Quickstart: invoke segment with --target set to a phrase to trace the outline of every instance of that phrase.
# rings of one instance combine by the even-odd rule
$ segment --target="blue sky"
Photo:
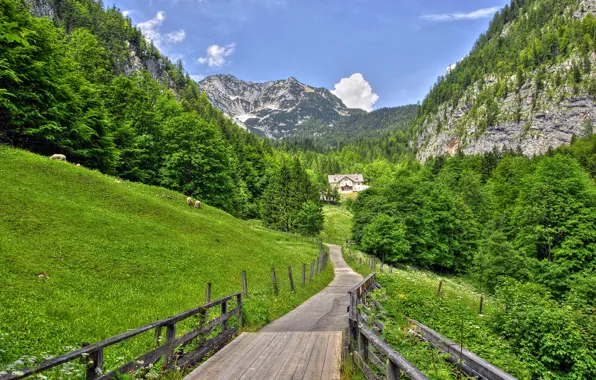
[[[444,74],[448,66],[458,61],[468,53],[479,34],[486,29],[494,11],[504,6],[510,0],[192,0],[112,0],[114,4],[129,15],[132,19],[157,46],[173,60],[181,57],[188,72],[196,78],[219,73],[231,74],[241,79],[259,82],[294,77],[308,85],[332,89],[349,106],[367,109],[408,104],[422,100],[438,76]],[[105,0],[106,5],[113,4]]]

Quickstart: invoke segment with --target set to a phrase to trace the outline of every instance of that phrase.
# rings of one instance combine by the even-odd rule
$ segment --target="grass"
[[[495,333],[491,326],[492,316],[502,310],[503,306],[495,299],[485,296],[483,304],[483,314],[479,314],[479,306],[480,294],[462,278],[443,276],[427,271],[394,268],[391,274],[385,272],[376,276],[388,299],[381,302],[387,311],[384,334],[384,339],[423,372],[432,379],[446,379],[455,378],[455,367],[441,360],[437,361],[426,343],[422,344],[408,332],[407,317],[415,319],[459,344],[463,341],[463,346],[493,364],[520,379],[527,379],[531,377],[529,365],[516,355],[506,339]],[[359,253],[345,249],[345,258],[349,265],[356,271],[365,276],[373,272],[367,264],[360,265],[358,257],[365,257]],[[442,281],[442,296],[437,296],[438,284]]]
[[[324,241],[330,243],[341,245],[345,244],[346,240],[351,239],[352,214],[343,206],[326,205],[324,208],[325,221],[322,236]]]
[[[244,319],[248,330],[255,330],[292,309],[327,285],[333,277],[332,265],[303,289],[298,284],[296,293],[288,291],[287,266],[293,266],[296,280],[302,263],[310,263],[318,254],[318,246],[280,233],[258,229],[206,204],[201,210],[187,207],[184,195],[161,188],[127,182],[63,162],[54,161],[23,151],[0,146],[0,287],[0,371],[17,360],[33,362],[80,347],[82,342],[95,342],[204,303],[206,283],[213,282],[213,299],[241,290],[241,270],[247,270],[249,298],[246,302]],[[107,366],[128,361],[141,353],[153,338],[148,335],[106,350]],[[271,289],[271,269],[279,267],[280,295],[274,296]],[[72,375],[62,369],[61,377]]]

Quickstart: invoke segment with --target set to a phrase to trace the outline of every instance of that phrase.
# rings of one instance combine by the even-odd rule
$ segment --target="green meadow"
[[[339,245],[345,244],[346,240],[351,239],[352,213],[344,206],[325,205],[323,210],[325,217],[324,228],[322,233],[323,241]]]
[[[284,234],[255,228],[248,222],[237,219],[218,209],[205,205],[200,209],[187,207],[184,195],[161,188],[123,181],[69,163],[59,162],[20,150],[0,146],[0,313],[0,371],[18,360],[35,362],[77,348],[84,342],[95,342],[205,303],[206,282],[213,283],[212,300],[241,290],[241,271],[247,270],[249,296],[244,307],[245,330],[255,330],[289,311],[329,283],[333,276],[332,265],[303,288],[299,285],[302,263],[309,264],[318,254],[318,245]],[[107,367],[127,361],[144,352],[153,337],[148,335],[106,350]],[[281,294],[274,295],[271,288],[271,267],[277,267]],[[290,292],[287,271],[288,266],[293,266],[297,292]]]

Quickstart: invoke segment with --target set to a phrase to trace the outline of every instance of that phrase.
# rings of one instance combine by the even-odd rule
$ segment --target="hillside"
[[[423,161],[432,156],[451,154],[461,150],[466,154],[485,153],[494,150],[518,150],[527,156],[543,154],[549,150],[570,142],[572,137],[591,134],[596,117],[596,73],[594,69],[596,62],[596,0],[514,0],[496,15],[486,33],[481,35],[470,54],[445,76],[440,78],[423,103],[417,123],[417,137],[415,143],[418,149],[418,158]]]
[[[317,120],[313,120],[303,124],[290,138],[294,140],[305,139],[309,139],[323,146],[330,147],[334,147],[362,139],[377,139],[376,144],[382,144],[381,140],[392,132],[398,130],[409,131],[412,127],[417,115],[419,107],[415,105],[383,108],[369,112],[361,110],[353,110],[350,115],[341,117],[334,123],[329,125]]]
[[[201,304],[204,300],[206,282],[213,282],[213,298],[239,291],[241,287],[241,271],[246,269],[250,296],[246,304],[244,320],[252,330],[287,312],[323,287],[332,277],[332,267],[304,288],[298,287],[296,293],[290,293],[287,277],[279,276],[282,296],[273,296],[271,288],[271,267],[286,268],[290,265],[296,268],[311,261],[318,253],[317,246],[288,235],[255,228],[208,204],[199,209],[187,207],[184,195],[161,188],[124,181],[84,168],[0,145],[0,267],[0,372],[10,363],[30,355],[41,361],[43,355],[55,355],[79,346],[83,341],[94,342]],[[128,347],[117,347],[106,352],[107,366],[141,353],[134,348],[151,343],[152,337],[147,336]]]

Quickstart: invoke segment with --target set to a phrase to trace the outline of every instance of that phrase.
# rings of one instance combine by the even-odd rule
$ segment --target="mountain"
[[[347,108],[340,99],[325,88],[315,88],[302,83],[292,77],[288,79],[258,83],[243,81],[231,75],[211,75],[200,81],[199,85],[214,106],[232,118],[237,124],[260,135],[273,139],[277,139],[289,136],[299,129],[302,124],[310,120],[317,120],[327,124],[331,124],[342,116],[347,116],[353,111]]]
[[[596,0],[515,0],[495,15],[487,32],[480,37],[469,54],[437,82],[423,103],[416,124],[415,144],[419,161],[424,161],[431,157],[455,153],[460,150],[467,154],[485,153],[494,150],[517,150],[528,156],[543,154],[550,149],[570,142],[574,136],[591,135],[596,118],[596,36]]]

